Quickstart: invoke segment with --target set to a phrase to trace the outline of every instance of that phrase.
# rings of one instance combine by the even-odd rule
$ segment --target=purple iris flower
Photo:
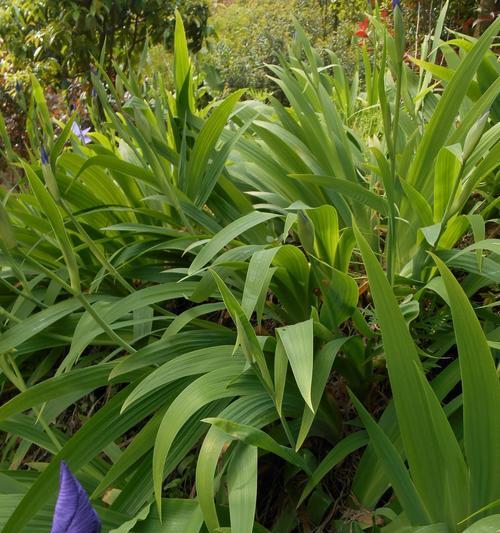
[[[91,137],[87,135],[89,133],[90,129],[91,128],[86,128],[82,130],[78,123],[76,121],[72,123],[71,127],[71,131],[78,137],[82,144],[88,144],[92,141]]]
[[[400,1],[401,0],[392,0],[392,6],[394,10],[397,7],[401,8]]]
[[[59,493],[55,507],[52,526],[51,533],[99,533],[101,529],[101,524],[98,516],[91,504],[87,494],[77,479],[72,473],[65,463],[61,461],[60,474]]]

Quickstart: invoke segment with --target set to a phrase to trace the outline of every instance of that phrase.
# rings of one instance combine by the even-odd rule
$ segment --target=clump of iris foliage
[[[3,136],[5,155],[23,178],[15,190],[0,192],[0,337],[1,429],[0,524],[4,533],[49,531],[62,460],[87,490],[106,532],[290,532],[294,531],[485,532],[500,528],[500,417],[498,284],[500,280],[498,226],[498,169],[500,158],[500,67],[491,48],[500,28],[498,19],[477,39],[456,35],[446,42],[441,39],[446,4],[433,33],[422,42],[418,57],[406,57],[400,6],[396,1],[390,29],[377,9],[370,13],[359,57],[365,73],[348,79],[334,52],[319,53],[311,47],[298,26],[288,62],[272,67],[272,78],[289,102],[245,100],[244,90],[204,106],[180,19],[175,32],[174,92],[167,91],[158,77],[142,80],[119,72],[114,84],[98,66],[93,76],[92,129],[85,133],[74,116],[63,125],[50,119],[41,87],[34,78],[28,125],[30,158],[20,159]]]

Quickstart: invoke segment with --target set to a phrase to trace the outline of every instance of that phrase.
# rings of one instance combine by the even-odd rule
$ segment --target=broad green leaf
[[[110,372],[115,364],[106,363],[106,364],[95,365],[87,368],[75,369],[63,375],[50,378],[27,389],[5,403],[0,408],[0,420],[5,420],[12,416],[54,399],[62,397],[69,394],[78,394],[79,391],[82,396],[88,392],[94,389],[107,384]]]
[[[276,346],[274,360],[274,397],[278,414],[282,417],[282,408],[283,396],[285,391],[288,365],[288,358],[281,339],[278,335]]]
[[[193,320],[201,316],[222,310],[225,306],[221,303],[210,303],[208,304],[200,305],[187,310],[177,316],[168,327],[163,334],[163,338],[175,335]]]
[[[327,384],[336,355],[343,345],[348,339],[348,337],[333,340],[324,345],[315,357],[314,363],[312,383],[312,402],[314,409],[313,411],[306,405],[303,412],[301,424],[296,444],[296,451],[301,447],[308,434],[315,417],[315,413],[319,405]]]
[[[70,298],[63,301],[56,303],[45,309],[34,314],[5,331],[3,331],[0,340],[0,353],[8,352],[38,334],[47,330],[51,325],[77,310],[82,306],[81,302],[75,298]]]
[[[279,328],[276,331],[282,344],[290,365],[300,392],[309,408],[314,412],[315,408],[312,403],[311,392],[313,373],[314,347],[313,319],[304,322]]]
[[[331,206],[325,205],[318,208],[307,210],[307,214],[311,220],[314,226],[314,252],[317,257],[329,265],[333,267],[335,259],[337,246],[339,242],[339,227],[337,211]]]
[[[191,66],[183,21],[180,13],[177,9],[175,15],[176,20],[174,38],[174,78],[177,97],[181,94],[187,82],[189,84],[188,93],[191,97],[191,79],[190,74]],[[190,96],[189,101],[189,110],[193,110],[192,102]]]
[[[253,529],[257,500],[257,475],[258,449],[254,446],[238,443],[232,455],[228,470],[228,493],[231,524],[231,533],[252,533]]]
[[[201,207],[206,201],[216,183],[213,179],[209,181],[210,176],[207,172],[207,168],[209,163],[209,159],[215,160],[215,148],[224,127],[236,103],[245,91],[239,90],[227,97],[224,101],[220,103],[207,120],[199,133],[193,148],[187,167],[186,172],[189,177],[187,184],[186,193],[198,207]]]
[[[220,526],[214,501],[215,493],[215,483],[214,479],[220,456],[227,441],[232,440],[229,436],[215,426],[211,426],[204,440],[199,453],[196,471],[196,485],[199,503],[206,523],[209,530],[213,530]],[[267,393],[260,393],[256,395],[245,396],[236,400],[224,409],[219,416],[230,418],[234,421],[241,423],[260,427],[273,421],[277,418],[275,406]]]
[[[47,217],[52,227],[55,236],[60,246],[69,274],[72,289],[75,291],[80,291],[80,280],[79,271],[76,254],[74,252],[73,246],[67,234],[63,219],[57,205],[36,174],[28,164],[24,164],[23,167],[26,173],[30,186],[33,190],[42,210]]]
[[[204,348],[187,353],[174,358],[164,364],[149,374],[134,390],[126,400],[123,405],[123,410],[158,388],[163,387],[180,378],[209,372],[225,366],[233,357],[237,359],[242,359],[241,352],[234,354],[234,346],[217,345],[219,346]]]
[[[453,196],[456,190],[456,185],[461,167],[461,155],[460,157],[461,148],[458,144],[450,147],[445,147],[440,150],[438,154],[435,167],[434,184],[434,222],[440,222],[445,214],[448,204],[453,203]]]
[[[161,507],[161,497],[165,463],[175,437],[182,427],[194,413],[208,403],[235,395],[235,392],[228,388],[229,382],[240,374],[244,368],[244,361],[237,359],[232,359],[222,368],[211,372],[195,380],[178,395],[165,414],[160,425],[155,442],[153,458],[153,478],[156,501],[159,511]]]
[[[265,287],[265,283],[270,266],[276,254],[281,249],[278,247],[260,251],[253,254],[249,263],[243,293],[241,307],[249,320]]]
[[[135,178],[151,186],[156,190],[160,190],[157,179],[151,171],[147,169],[125,161],[113,155],[97,155],[97,156],[87,159],[79,169],[77,177],[81,176],[89,168],[96,166],[101,167],[125,176]]]

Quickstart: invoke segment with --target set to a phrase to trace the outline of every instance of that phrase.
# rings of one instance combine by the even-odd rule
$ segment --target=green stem
[[[402,71],[403,65],[402,62],[398,65],[398,74],[397,79],[392,138],[391,163],[391,171],[392,185],[390,194],[388,194],[389,208],[389,220],[386,246],[387,250],[387,274],[390,284],[394,285],[396,255],[396,214],[394,204],[395,199],[392,194],[395,188],[397,178],[396,167],[397,144],[402,86]]]

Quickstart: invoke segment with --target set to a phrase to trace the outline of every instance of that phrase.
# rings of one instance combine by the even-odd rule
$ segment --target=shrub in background
[[[200,47],[206,31],[208,15],[208,3],[204,0],[184,0],[180,1],[148,0],[135,1],[129,0],[91,0],[80,2],[69,0],[58,1],[54,0],[41,1],[21,0],[8,1],[2,0],[0,4],[0,37],[2,45],[0,72],[3,76],[3,86],[12,93],[19,81],[27,81],[31,72],[40,79],[52,84],[64,83],[69,78],[82,75],[88,78],[89,64],[100,55],[105,45],[104,66],[109,67],[113,60],[126,61],[139,53],[148,37],[152,43],[162,42],[172,46],[175,9],[179,9],[184,19],[188,41],[195,50]]]
[[[351,41],[352,22],[363,15],[366,5],[366,0],[357,0],[350,2],[323,3],[316,0],[239,0],[233,3],[222,3],[214,6],[214,14],[211,20],[219,39],[210,43],[204,59],[205,65],[218,71],[220,87],[234,88],[247,87],[257,90],[275,91],[276,87],[272,81],[268,79],[265,64],[278,64],[279,54],[285,54],[294,37],[294,18],[300,22],[314,46],[341,49],[347,54],[347,48]]]
[[[267,76],[266,64],[278,64],[279,54],[285,54],[293,39],[294,31],[294,19],[298,20],[314,47],[318,49],[332,49],[352,75],[357,57],[352,38],[358,28],[357,23],[364,19],[366,10],[377,4],[382,11],[390,12],[392,2],[384,0],[378,1],[355,0],[351,2],[330,0],[235,0],[237,1],[214,2],[211,21],[218,39],[210,41],[204,57],[205,68],[213,85],[221,89],[248,88],[259,91],[276,91],[276,86]],[[430,0],[409,0],[405,5],[404,16],[409,50],[414,50],[416,45],[435,25],[443,2],[434,2]],[[473,0],[459,0],[453,2],[447,14],[446,28],[471,33],[476,15],[477,2]]]

